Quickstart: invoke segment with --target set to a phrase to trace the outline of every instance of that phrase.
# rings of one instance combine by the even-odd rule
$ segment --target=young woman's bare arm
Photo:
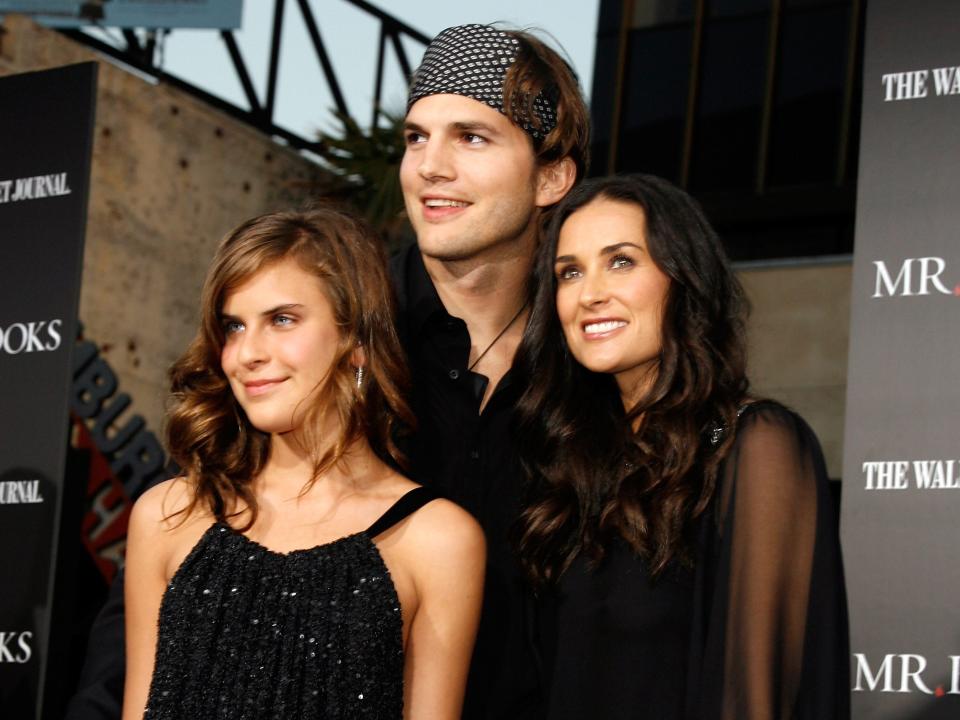
[[[126,668],[123,709],[123,720],[142,720],[145,709],[155,658],[160,604],[167,584],[167,576],[172,540],[164,519],[169,513],[171,496],[182,495],[183,480],[171,480],[150,489],[135,504],[129,521],[124,580]]]
[[[415,515],[409,538],[411,546],[405,554],[411,561],[419,603],[409,628],[405,651],[404,718],[408,720],[456,720],[460,718],[467,676],[480,614],[485,570],[485,542],[482,529],[470,515],[455,505],[446,501],[435,501]]]

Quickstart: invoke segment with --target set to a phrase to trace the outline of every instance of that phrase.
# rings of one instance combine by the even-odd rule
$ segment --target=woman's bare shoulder
[[[134,516],[145,522],[155,523],[161,525],[165,525],[167,520],[180,516],[187,512],[193,502],[195,494],[194,484],[187,477],[179,476],[159,483],[146,490],[136,501],[133,511]]]
[[[409,538],[425,558],[439,551],[448,556],[482,556],[485,551],[485,537],[482,528],[472,515],[452,501],[442,498],[436,498],[426,504],[409,518]]]
[[[137,548],[148,549],[149,553],[158,564],[167,579],[215,519],[201,503],[194,504],[195,485],[188,477],[177,477],[160,483],[150,488],[136,501],[131,515],[128,534],[128,548],[131,540]]]
[[[181,476],[161,482],[144,492],[134,505],[131,515],[130,524],[132,531],[159,538],[192,534],[194,527],[200,526],[205,527],[211,524],[214,518],[202,502],[195,502],[196,486],[188,477]]]
[[[435,496],[384,533],[377,542],[392,547],[413,559],[434,557],[439,551],[448,554],[484,557],[485,553],[485,538],[482,528],[470,513],[451,501]],[[382,481],[381,490],[392,498],[392,502],[397,502],[409,492],[423,486],[394,471]]]

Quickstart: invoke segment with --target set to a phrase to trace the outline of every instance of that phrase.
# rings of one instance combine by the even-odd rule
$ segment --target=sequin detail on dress
[[[319,718],[326,720],[401,719],[403,701],[403,657],[401,607],[393,583],[369,530],[312,548],[283,554],[267,549],[219,522],[207,529],[170,581],[161,604],[156,662],[145,717],[151,720],[213,720],[219,717],[240,720]],[[418,487],[417,503],[406,502],[404,517],[434,497]],[[374,535],[386,529],[380,520],[371,527]]]

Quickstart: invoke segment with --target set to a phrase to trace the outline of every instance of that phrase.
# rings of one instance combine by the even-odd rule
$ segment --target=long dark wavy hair
[[[536,586],[556,581],[582,552],[595,564],[600,562],[611,539],[621,538],[646,561],[653,576],[661,574],[672,562],[689,563],[694,522],[704,514],[716,489],[719,464],[730,446],[732,432],[714,446],[709,438],[716,427],[734,427],[738,408],[747,395],[745,322],[748,306],[741,286],[731,270],[719,239],[696,202],[686,193],[665,180],[647,175],[624,175],[584,181],[557,206],[540,249],[535,269],[531,315],[515,362],[526,388],[517,408],[522,462],[528,478],[527,496],[517,531],[519,555]],[[590,373],[571,356],[557,317],[554,264],[561,227],[572,214],[599,198],[639,206],[645,214],[648,253],[670,282],[663,314],[661,348],[655,380],[632,407],[625,409],[612,375]]]
[[[350,214],[328,207],[302,212],[280,212],[261,216],[245,222],[222,239],[206,277],[202,291],[200,328],[188,349],[170,370],[172,400],[166,430],[169,451],[195,487],[193,502],[182,512],[185,518],[200,504],[221,520],[249,510],[244,530],[255,522],[258,506],[250,483],[263,468],[270,452],[270,436],[252,426],[233,394],[220,364],[225,338],[221,312],[228,294],[263,269],[290,257],[320,281],[340,330],[340,340],[331,371],[312,397],[297,439],[313,453],[314,479],[341,460],[357,439],[365,438],[378,458],[401,468],[406,463],[395,442],[398,432],[413,425],[414,419],[406,400],[409,378],[394,322],[395,304],[382,245],[365,223]],[[339,435],[332,440],[320,437],[321,422],[332,408],[339,420]],[[358,390],[354,360],[358,346],[365,359],[363,385]]]

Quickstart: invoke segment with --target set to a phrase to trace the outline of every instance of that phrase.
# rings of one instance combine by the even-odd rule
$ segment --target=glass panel
[[[683,120],[685,115],[689,77],[692,27],[685,25],[631,31],[627,59],[617,170],[650,172],[675,180],[678,176],[683,137]]]
[[[630,28],[636,29],[653,27],[673,23],[689,21],[693,19],[695,8],[695,0],[635,0],[633,8],[633,16]]]
[[[609,144],[613,110],[615,102],[614,94],[619,61],[618,52],[620,36],[620,19],[618,15],[615,23],[610,22],[612,13],[606,9],[616,4],[619,12],[619,3],[606,2],[602,4],[601,21],[598,27],[590,99],[592,147],[592,167],[597,174],[607,173],[607,148]],[[603,15],[608,15],[605,21]],[[603,145],[602,152],[599,145]]]
[[[790,185],[832,181],[837,160],[844,83],[846,70],[849,23],[849,8],[842,5],[786,11],[782,26],[778,76],[771,133],[768,181],[769,185]]]
[[[716,18],[722,17],[741,16],[750,14],[765,13],[770,10],[771,0],[708,0],[709,16]]]
[[[749,228],[721,228],[720,233],[730,259],[734,261],[747,261],[780,258],[794,258],[846,254],[852,252],[853,224],[850,212],[850,220],[840,217],[835,219],[810,221],[792,219]]]
[[[843,0],[839,2],[836,0],[783,0],[786,9],[821,6],[826,6],[830,5],[835,6],[849,6],[850,2],[849,0]]]
[[[765,73],[769,17],[764,14],[730,19],[709,21],[705,27],[701,59],[701,81],[696,120],[690,183],[692,189],[750,188],[754,183]]]

